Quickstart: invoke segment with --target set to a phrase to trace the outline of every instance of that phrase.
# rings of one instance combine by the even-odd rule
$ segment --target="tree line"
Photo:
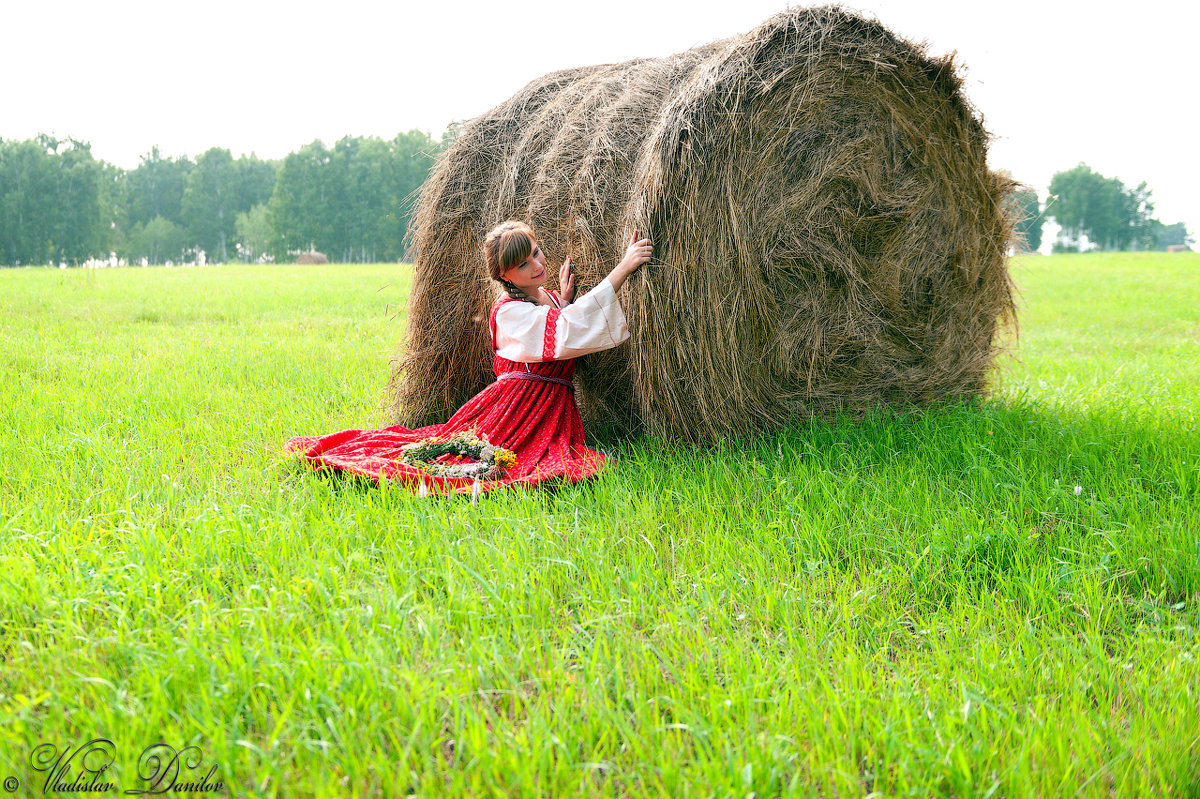
[[[0,265],[73,264],[116,256],[129,264],[288,260],[305,251],[318,250],[334,261],[395,261],[404,257],[404,243],[416,193],[452,134],[449,130],[438,141],[416,130],[391,138],[345,137],[329,148],[318,140],[277,161],[262,160],[253,155],[234,158],[226,148],[213,148],[194,159],[164,157],[156,146],[132,171],[93,158],[88,142],[41,135],[28,141],[0,140]],[[1032,188],[1019,188],[1006,199],[1023,250],[1040,248],[1044,221],[1053,217],[1061,228],[1053,251],[1162,249],[1194,242],[1184,223],[1165,224],[1155,218],[1151,193],[1145,182],[1131,189],[1082,165],[1054,174],[1044,203]]]
[[[449,132],[438,141],[417,130],[386,140],[374,137],[345,137],[329,149],[318,140],[279,160],[262,160],[253,155],[234,158],[226,148],[212,148],[194,159],[165,157],[156,146],[130,171],[92,157],[90,143],[42,135],[30,140],[0,140],[0,265],[75,264],[114,256],[132,264],[289,260],[304,251],[317,250],[340,262],[401,260],[414,199],[438,153],[448,144]]]
[[[1188,246],[1195,241],[1183,222],[1166,224],[1155,218],[1151,191],[1144,181],[1134,188],[1126,187],[1119,179],[1102,176],[1081,162],[1074,168],[1056,173],[1051,180],[1046,201],[1041,201],[1036,191],[1027,187],[1016,190],[1007,199],[1009,210],[1015,219],[1020,250],[1035,251],[1041,246],[1044,221],[1052,217],[1061,228],[1052,247],[1054,252],[1079,252],[1085,249],[1116,250],[1165,250],[1170,246]]]

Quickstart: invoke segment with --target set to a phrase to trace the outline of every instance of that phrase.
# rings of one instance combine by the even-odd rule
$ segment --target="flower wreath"
[[[478,435],[471,429],[443,437],[435,436],[401,446],[401,463],[439,477],[492,479],[502,477],[506,471],[516,465],[517,458],[514,452],[491,444],[485,435]],[[438,458],[448,454],[476,459],[468,462],[449,463],[439,462]]]

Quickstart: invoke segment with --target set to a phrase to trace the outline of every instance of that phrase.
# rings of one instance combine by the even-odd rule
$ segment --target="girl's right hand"
[[[627,274],[631,273],[650,260],[653,254],[653,246],[650,238],[639,239],[637,230],[634,230],[630,243],[623,258],[618,267]]]

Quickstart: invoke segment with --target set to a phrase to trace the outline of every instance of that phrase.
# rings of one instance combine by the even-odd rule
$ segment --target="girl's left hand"
[[[559,290],[560,296],[566,304],[573,301],[574,293],[574,277],[570,269],[571,260],[569,255],[560,268],[559,277]]]

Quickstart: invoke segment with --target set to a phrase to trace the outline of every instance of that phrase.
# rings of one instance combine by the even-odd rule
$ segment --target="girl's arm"
[[[635,229],[629,245],[622,260],[605,279],[613,285],[614,290],[619,290],[629,275],[652,257],[652,243],[649,238],[639,239],[637,230]],[[565,303],[571,303],[574,297],[574,278],[570,269],[571,258],[568,256],[560,268],[559,281],[560,290],[559,295]]]
[[[614,290],[619,290],[629,275],[636,271],[639,267],[651,259],[653,250],[651,239],[647,238],[638,239],[638,230],[635,229],[629,245],[622,260],[605,279],[613,285]]]
[[[524,302],[505,302],[495,312],[495,346],[498,356],[517,362],[537,362],[570,358],[614,347],[629,338],[628,324],[612,284],[603,279],[597,286],[573,303],[561,309]]]

